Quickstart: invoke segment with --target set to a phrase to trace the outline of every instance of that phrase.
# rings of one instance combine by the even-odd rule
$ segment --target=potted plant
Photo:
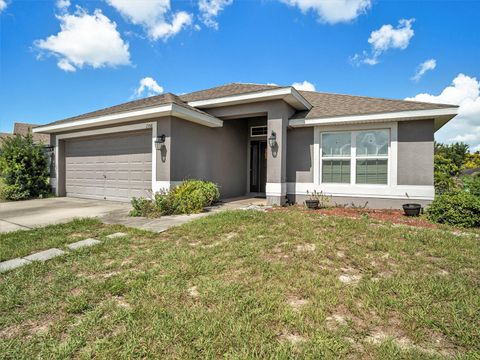
[[[317,209],[326,206],[329,200],[323,193],[322,191],[318,192],[315,190],[310,193],[307,189],[307,194],[309,197],[309,199],[305,200],[305,204],[308,209]]]
[[[406,216],[419,216],[422,207],[420,204],[412,203],[408,203],[402,205],[404,212]]]

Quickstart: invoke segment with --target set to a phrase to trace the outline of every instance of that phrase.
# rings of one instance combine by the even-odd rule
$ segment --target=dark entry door
[[[267,162],[267,141],[251,141],[250,156],[250,192],[265,193],[266,182]]]

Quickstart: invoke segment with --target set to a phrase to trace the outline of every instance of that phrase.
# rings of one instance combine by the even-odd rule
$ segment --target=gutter
[[[98,126],[122,123],[131,121],[155,118],[165,116],[173,116],[205,126],[214,128],[223,126],[223,121],[211,115],[201,113],[191,109],[186,108],[174,103],[143,109],[83,119],[61,123],[36,127],[31,130],[35,133],[55,133]]]

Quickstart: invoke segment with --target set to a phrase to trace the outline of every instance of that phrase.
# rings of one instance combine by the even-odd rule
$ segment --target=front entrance
[[[266,189],[267,160],[267,141],[251,141],[250,144],[250,192],[255,193],[265,193]]]

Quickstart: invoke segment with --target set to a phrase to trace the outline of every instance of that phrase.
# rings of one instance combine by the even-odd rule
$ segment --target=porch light
[[[155,139],[155,146],[156,150],[161,150],[162,147],[165,142],[166,136],[167,135],[163,134],[161,135]]]
[[[269,145],[272,149],[276,146],[276,134],[273,130],[271,133],[271,135],[268,139]]]

